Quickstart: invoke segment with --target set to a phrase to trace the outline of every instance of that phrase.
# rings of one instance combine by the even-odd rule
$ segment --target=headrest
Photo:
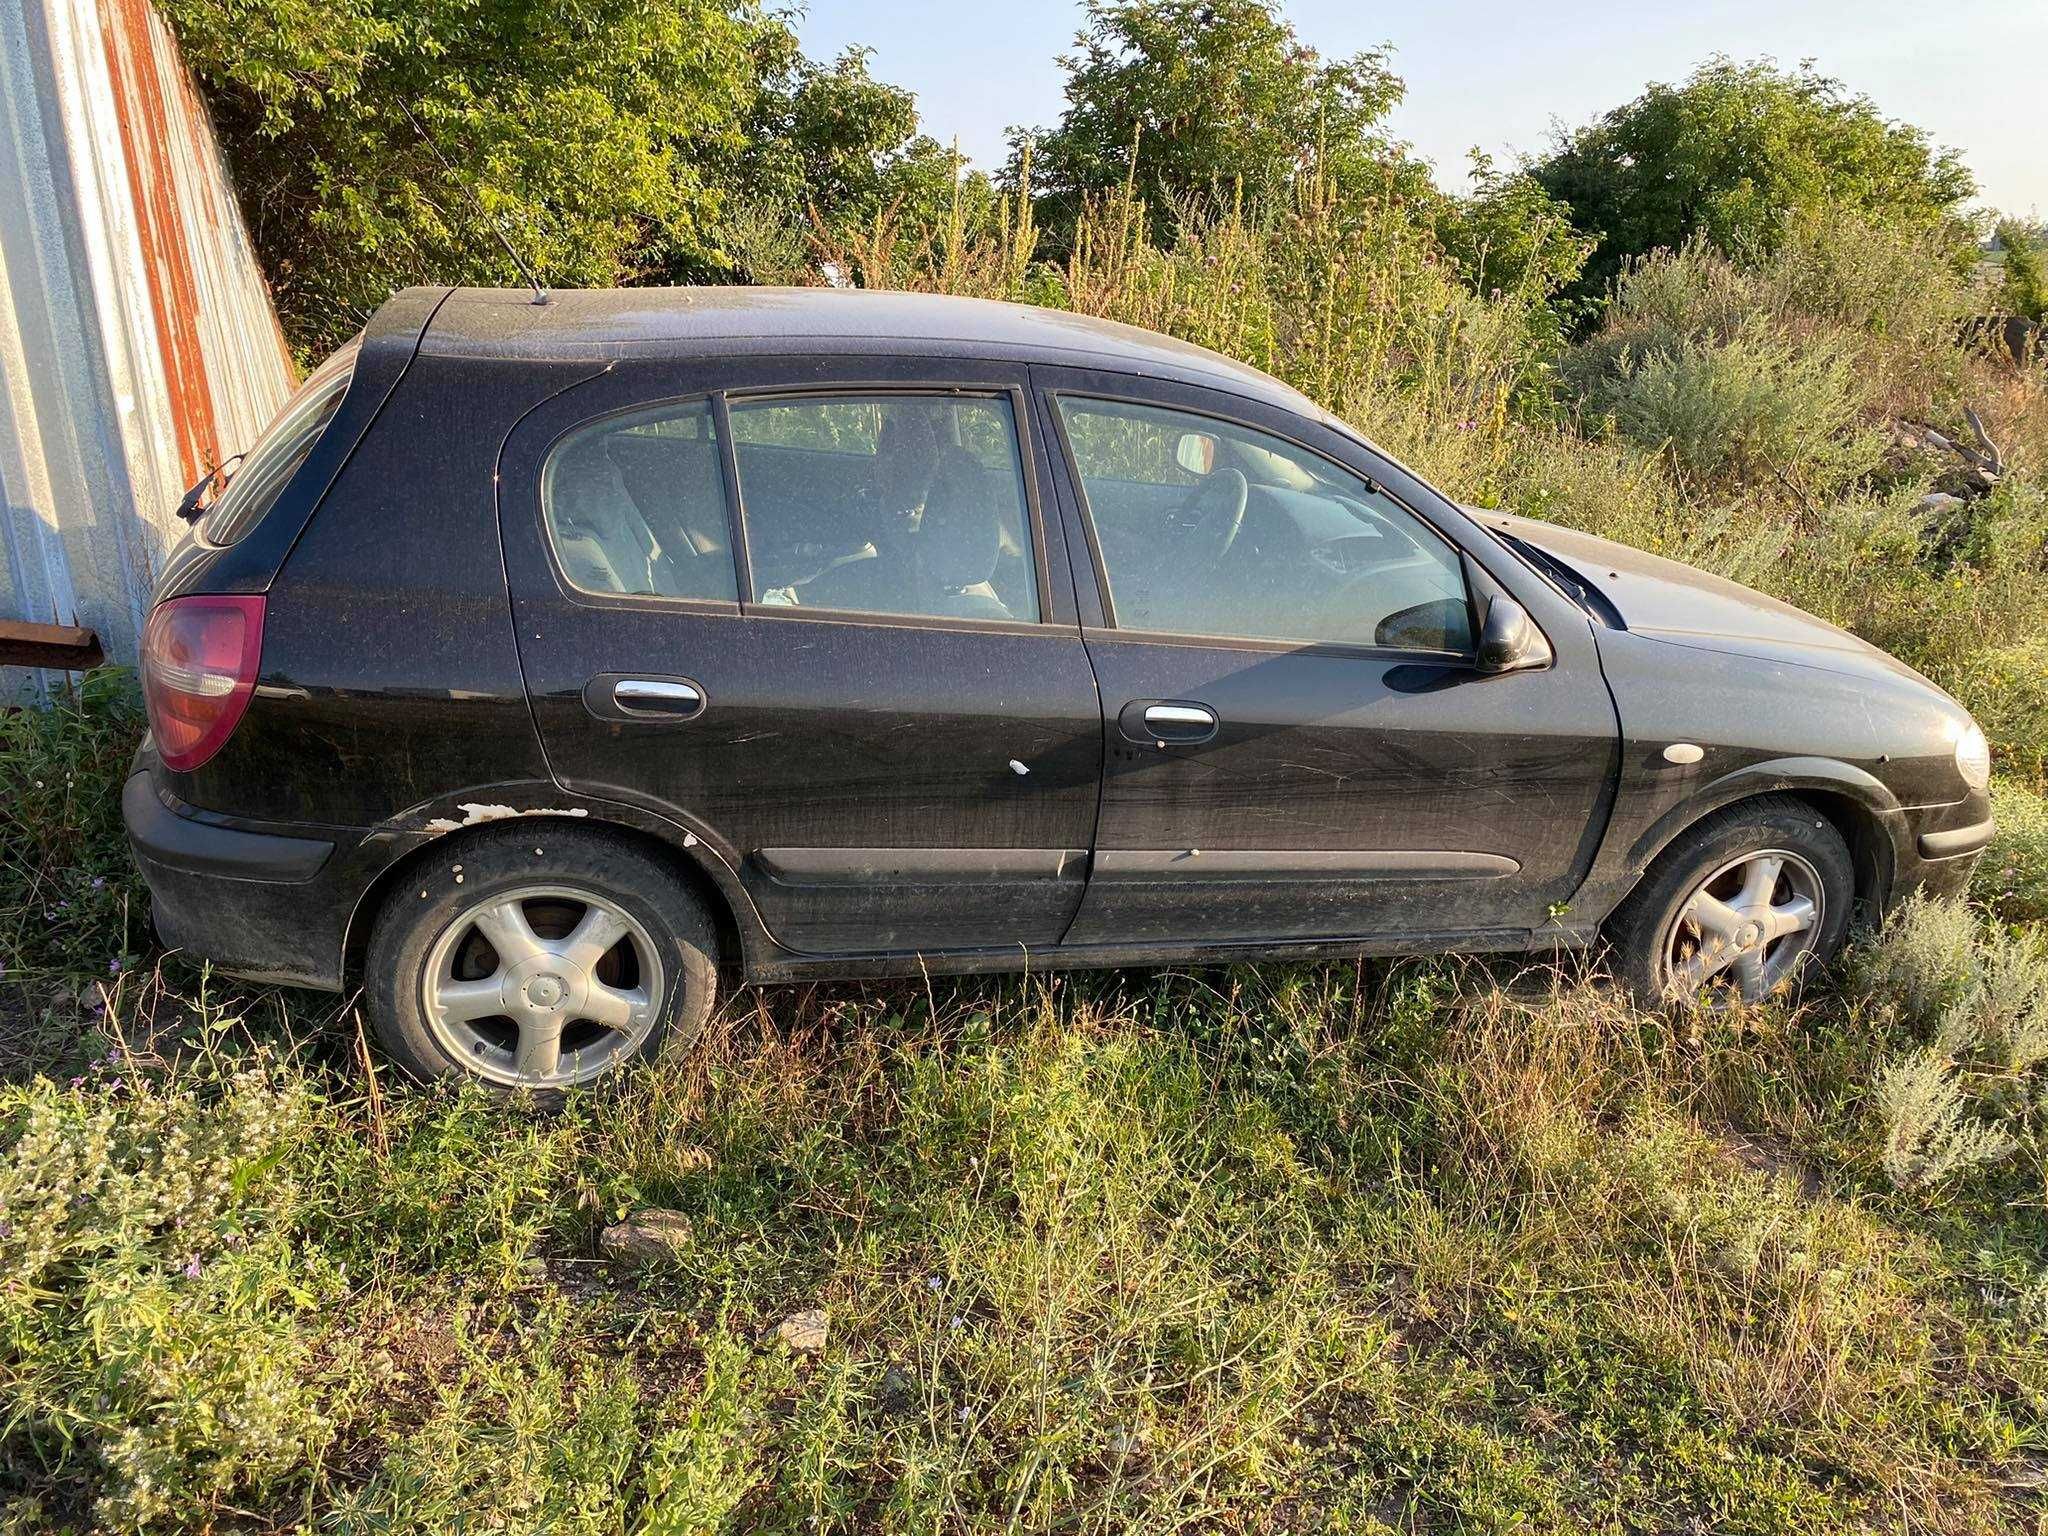
[[[999,516],[989,497],[985,475],[964,449],[949,449],[934,476],[917,533],[917,549],[927,577],[944,589],[955,591],[990,579],[1000,556],[1001,533]]]

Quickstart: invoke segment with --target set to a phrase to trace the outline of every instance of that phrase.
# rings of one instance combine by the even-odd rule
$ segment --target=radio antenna
[[[401,102],[401,110],[414,128],[421,141],[440,165],[450,180],[463,188],[479,214],[490,228],[507,254],[534,292],[533,304],[544,305],[550,301],[548,291],[530,266],[520,255],[508,238],[501,224],[489,213],[473,186],[459,178],[407,105]]]

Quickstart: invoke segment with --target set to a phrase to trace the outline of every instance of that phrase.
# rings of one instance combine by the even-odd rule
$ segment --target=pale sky
[[[1979,181],[1981,202],[2008,212],[2048,216],[2048,0],[1706,0],[1676,5],[1484,0],[1376,8],[1350,0],[1283,0],[1283,12],[1306,42],[1332,57],[1388,42],[1409,94],[1390,126],[1436,167],[1441,185],[1463,187],[1466,150],[1476,145],[1507,161],[1516,151],[1542,151],[1554,121],[1576,126],[1638,94],[1649,80],[1675,82],[1715,51],[1744,60],[1767,55],[1788,66],[1804,59],[1873,99],[1884,115],[1917,124],[1960,153]],[[916,91],[927,132],[959,145],[978,167],[995,170],[1004,160],[1006,126],[1052,124],[1063,105],[1057,55],[1069,47],[1083,15],[1081,5],[1063,0],[811,0],[798,28],[808,53],[827,58],[852,42],[871,45],[876,76]]]

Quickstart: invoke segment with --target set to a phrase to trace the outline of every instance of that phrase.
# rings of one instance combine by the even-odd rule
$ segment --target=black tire
[[[1793,878],[1817,887],[1812,901],[1818,912],[1809,937],[1803,932],[1757,946],[1758,963],[1769,979],[1766,994],[1794,994],[1806,975],[1835,956],[1849,932],[1855,897],[1854,865],[1841,831],[1819,811],[1792,796],[1774,795],[1744,801],[1715,812],[1680,834],[1656,859],[1606,923],[1614,972],[1635,999],[1647,1006],[1683,1000],[1693,994],[1673,975],[1672,944],[1693,951],[1711,946],[1716,936],[1691,919],[1679,930],[1680,914],[1706,880],[1747,857],[1786,853],[1788,874],[1777,890],[1790,893]],[[1709,989],[1742,988],[1732,964]],[[1728,944],[1739,951],[1751,928],[1747,923]],[[1796,892],[1775,910],[1795,910]],[[1791,952],[1779,949],[1796,938],[1802,945]]]
[[[613,1077],[672,1042],[693,1041],[717,1002],[718,930],[703,902],[670,867],[631,841],[602,831],[536,818],[483,830],[438,846],[388,896],[376,918],[367,955],[365,992],[376,1037],[390,1061],[421,1082],[466,1074],[497,1088],[548,1093]],[[566,945],[582,918],[602,909],[623,930],[612,946],[586,965],[566,953],[553,958],[528,948],[526,961],[508,964],[478,925],[479,912],[513,944],[539,937],[544,946]],[[540,1002],[554,1006],[558,1059],[551,1077],[532,1070],[543,1057],[522,1049],[537,1026],[529,1011]],[[485,1007],[459,991],[492,984],[529,1013],[451,1020],[457,1008]],[[577,1011],[642,999],[634,1016],[615,1027]],[[485,909],[517,903],[520,922],[509,927]],[[430,1015],[426,969],[433,960],[440,986]],[[593,947],[609,928],[587,929]]]

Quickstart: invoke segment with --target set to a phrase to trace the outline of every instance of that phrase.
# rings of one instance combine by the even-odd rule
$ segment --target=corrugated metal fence
[[[172,511],[182,491],[221,459],[247,445],[288,394],[293,370],[205,110],[166,27],[143,0],[0,0],[0,536],[0,617],[96,628],[111,659],[133,661],[156,562],[179,531]],[[23,673],[0,670],[0,702],[20,689]]]

